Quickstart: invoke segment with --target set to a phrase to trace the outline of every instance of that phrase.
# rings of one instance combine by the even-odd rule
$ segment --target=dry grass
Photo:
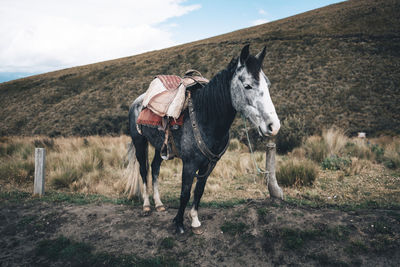
[[[345,146],[348,141],[348,139],[344,133],[344,131],[340,129],[330,128],[328,130],[324,130],[322,134],[322,137],[325,143],[328,155],[339,155],[343,153],[344,151]]]
[[[118,195],[123,192],[124,184],[123,177],[125,161],[126,145],[130,139],[126,136],[118,137],[95,137],[81,138],[75,137],[50,139],[39,137],[28,137],[24,138],[16,137],[0,144],[3,151],[14,150],[7,155],[3,154],[1,168],[4,169],[10,168],[16,162],[23,166],[27,164],[34,164],[34,150],[35,144],[42,147],[44,143],[43,140],[52,140],[51,146],[46,146],[46,187],[51,189],[62,190],[85,193],[95,193],[107,195]],[[33,171],[30,171],[29,175],[23,180],[1,173],[2,186],[10,189],[16,187],[28,187],[33,181]],[[22,167],[19,173],[26,171]],[[5,182],[7,179],[10,183]],[[18,149],[14,149],[17,145]]]
[[[114,197],[127,197],[124,192],[126,182],[125,171],[127,163],[125,158],[127,151],[127,144],[130,140],[128,136],[114,137],[102,137],[95,136],[86,138],[75,137],[47,139],[38,137],[14,138],[1,138],[0,143],[0,191],[20,190],[31,191],[33,186],[33,155],[35,144],[45,146],[47,151],[46,186],[47,190],[56,190],[85,193],[94,193]],[[354,153],[354,151],[362,151],[369,147],[366,143],[347,138],[346,143],[341,141],[333,141],[330,145],[331,150],[340,153],[348,153],[348,142],[354,143],[357,148],[351,146],[351,150],[354,155],[350,157],[352,163],[347,169],[335,171],[327,170],[313,166],[319,170],[312,185],[302,186],[299,182],[295,186],[283,187],[284,194],[294,198],[318,201],[325,203],[360,203],[366,201],[376,201],[382,203],[400,203],[400,174],[398,169],[393,170],[387,167],[384,162],[379,163],[367,153]],[[232,140],[230,147],[218,164],[208,180],[203,199],[205,201],[224,201],[253,198],[266,198],[268,194],[263,175],[256,174],[252,159],[246,147],[236,140]],[[162,199],[179,199],[181,176],[182,165],[179,159],[162,162],[159,180]],[[296,162],[303,166],[305,162],[309,162],[306,152],[311,141],[319,143],[327,137],[311,137],[305,143],[303,147],[296,149],[290,154],[277,157],[278,168],[282,168],[291,162]],[[391,142],[382,143],[380,139],[370,140],[370,145],[379,144],[384,148],[385,157],[392,155],[392,161],[399,160],[400,139],[392,137]],[[265,154],[257,151],[254,156],[257,163],[260,167],[264,167],[265,161]],[[151,147],[149,151],[150,157],[155,153]]]
[[[302,158],[291,158],[279,164],[278,169],[276,173],[276,177],[279,185],[286,186],[308,186],[312,185],[317,177],[318,177],[319,169],[318,165],[314,162],[308,159]]]

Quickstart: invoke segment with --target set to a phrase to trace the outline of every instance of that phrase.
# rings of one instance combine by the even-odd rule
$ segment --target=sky
[[[139,54],[149,51],[161,49],[198,40],[273,21],[342,1],[326,0],[247,0],[243,1],[233,0],[89,0],[0,0],[0,82],[61,69]]]

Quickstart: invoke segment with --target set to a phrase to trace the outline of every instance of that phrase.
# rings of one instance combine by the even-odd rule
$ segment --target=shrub
[[[383,158],[383,162],[385,166],[391,169],[396,169],[400,168],[400,147],[399,147],[395,145],[388,145],[385,150]]]
[[[379,144],[374,144],[373,146],[372,144],[371,151],[375,154],[375,158],[378,163],[384,162],[383,161],[385,152],[384,148],[378,145]]]
[[[323,131],[322,136],[324,141],[326,145],[328,155],[340,155],[344,150],[345,145],[348,143],[348,138],[344,135],[344,131],[339,129],[331,128]]]
[[[374,154],[366,143],[365,140],[357,139],[352,139],[351,141],[347,142],[344,148],[345,151],[348,156],[352,157],[356,157],[360,159],[366,159],[370,160],[374,159],[375,155]]]
[[[276,172],[276,176],[278,183],[284,186],[290,186],[294,185],[301,186],[307,186],[313,184],[318,175],[318,167],[315,163],[310,160],[304,159],[300,160],[294,159],[290,159],[282,163],[279,167],[278,171]]]
[[[304,145],[305,153],[308,158],[318,163],[320,163],[326,158],[327,154],[327,149],[326,145],[324,141],[321,137],[317,136],[310,136],[306,141]]]
[[[292,116],[288,116],[282,123],[282,125],[276,140],[278,152],[282,153],[286,153],[291,151],[295,148],[300,146],[302,144],[303,140],[306,135],[304,123],[304,120],[294,115]]]
[[[341,157],[334,155],[331,156],[326,158],[325,158],[321,164],[321,165],[323,169],[332,170],[344,170],[351,165],[351,159],[346,157]]]

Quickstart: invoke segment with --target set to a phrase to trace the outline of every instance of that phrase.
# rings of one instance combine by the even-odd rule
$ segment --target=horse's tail
[[[127,170],[126,171],[127,181],[125,189],[125,193],[128,193],[128,199],[132,199],[133,197],[142,198],[143,182],[140,175],[140,168],[139,163],[136,157],[136,150],[134,145],[132,141],[129,145],[129,146],[127,154],[128,162]],[[146,149],[145,152],[146,163],[147,163],[148,153],[148,149]],[[148,168],[148,164],[146,164],[146,168]]]

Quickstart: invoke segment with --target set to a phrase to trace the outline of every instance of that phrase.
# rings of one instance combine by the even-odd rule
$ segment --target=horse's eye
[[[243,88],[247,89],[251,89],[253,88],[249,85],[245,85],[245,87]]]

